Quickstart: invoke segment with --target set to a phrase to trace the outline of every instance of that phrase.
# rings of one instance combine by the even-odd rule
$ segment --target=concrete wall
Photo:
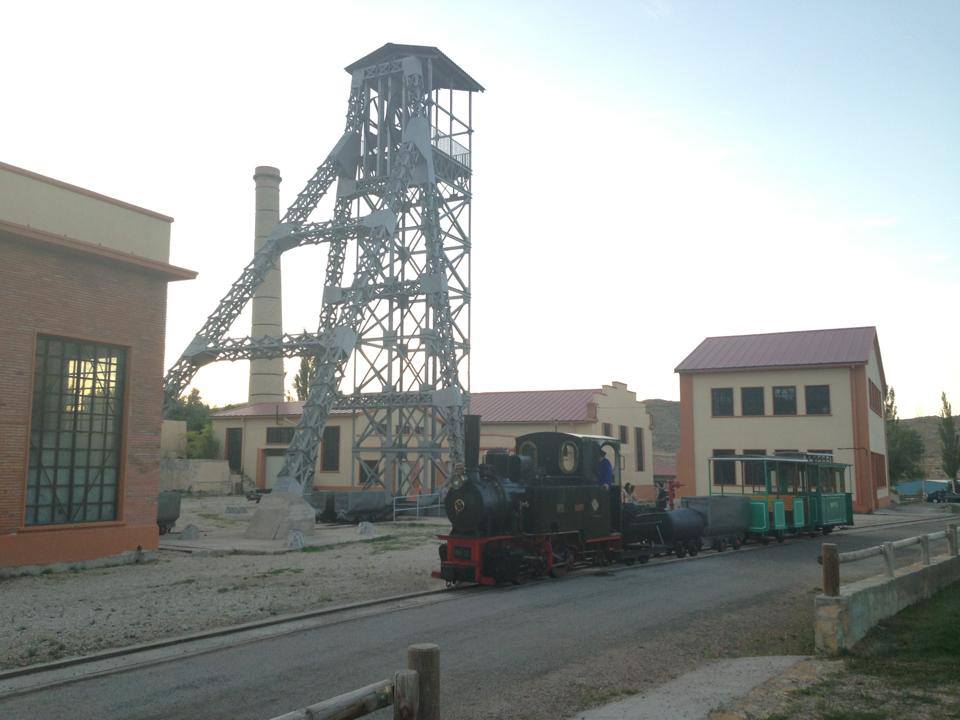
[[[831,450],[838,462],[853,464],[855,460],[850,373],[847,368],[817,368],[805,369],[765,370],[690,374],[692,389],[688,400],[682,393],[681,402],[690,404],[688,411],[692,411],[692,470],[696,478],[695,494],[708,494],[708,459],[716,449],[731,449],[741,454],[744,450],[764,450],[770,455],[776,450]],[[831,415],[806,415],[805,385],[830,385]],[[773,415],[773,386],[795,386],[797,390],[797,416]],[[743,387],[764,387],[764,414],[760,416],[742,416],[741,391]],[[734,388],[734,417],[713,417],[711,391],[715,388]],[[681,493],[688,495],[694,494],[694,484],[680,477],[687,485]],[[853,467],[848,480],[851,491],[856,487]],[[686,450],[686,438],[681,437],[681,456]],[[684,464],[678,461],[678,473]]]
[[[879,506],[886,506],[889,502],[889,460],[887,456],[887,450],[884,417],[868,410],[868,435],[870,452],[884,455],[887,467],[885,473],[887,480],[887,487],[877,487],[875,491]],[[866,367],[866,375],[883,393],[884,385],[881,375],[880,368],[876,350],[871,352],[870,359]],[[873,478],[873,485],[876,486],[876,478]]]
[[[171,218],[80,188],[15,167],[0,162],[0,219],[10,222],[124,252],[148,259],[166,263],[169,258],[170,230]]]
[[[186,421],[170,420],[164,419],[161,424],[160,444],[161,450],[161,458],[186,458],[187,452],[187,436]]]
[[[866,635],[869,630],[882,620],[894,615],[903,609],[933,595],[937,591],[960,580],[960,557],[944,556],[933,558],[929,566],[917,564],[898,570],[895,578],[879,576],[842,586],[839,597],[818,595],[815,600],[815,650],[821,654],[834,654],[851,647]]]
[[[174,490],[199,494],[231,494],[234,490],[228,464],[225,460],[205,460],[166,458],[160,460],[160,491]]]

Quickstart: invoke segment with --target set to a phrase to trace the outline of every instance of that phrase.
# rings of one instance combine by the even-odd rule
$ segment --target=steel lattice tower
[[[359,483],[405,494],[415,478],[426,491],[443,483],[463,460],[463,414],[469,400],[469,375],[472,94],[484,88],[435,47],[387,44],[346,68],[352,79],[344,134],[164,379],[168,401],[179,397],[202,365],[218,360],[314,356],[318,367],[275,490],[312,489],[319,441],[332,409],[354,410],[354,474],[361,468]],[[321,242],[328,246],[320,319],[317,332],[267,337],[230,338],[226,335],[268,272],[278,264],[284,251]],[[313,218],[320,200],[336,181],[333,219]],[[352,373],[352,392],[342,393],[340,384]]]

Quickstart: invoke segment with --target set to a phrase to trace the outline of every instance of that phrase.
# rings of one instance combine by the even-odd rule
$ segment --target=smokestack
[[[468,414],[464,416],[464,460],[466,470],[478,468],[480,451],[481,419],[481,415],[470,415]]]
[[[251,336],[255,338],[267,336],[280,337],[282,332],[281,274],[279,264],[266,275],[254,295],[252,301],[252,323]],[[274,227],[279,221],[279,187],[281,177],[278,169],[270,166],[258,166],[255,170],[255,250],[259,250]],[[284,401],[284,371],[282,358],[253,360],[250,364],[249,393],[248,398],[250,403],[276,403]]]

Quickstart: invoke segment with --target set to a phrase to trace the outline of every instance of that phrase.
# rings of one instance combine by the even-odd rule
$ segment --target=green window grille
[[[78,523],[115,520],[122,459],[124,393],[126,369],[126,350],[120,347],[41,335],[37,341],[33,396],[26,506],[26,524],[31,525]]]

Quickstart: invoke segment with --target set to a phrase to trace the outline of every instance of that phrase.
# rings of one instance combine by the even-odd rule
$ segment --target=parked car
[[[926,497],[926,502],[939,503],[960,503],[960,494],[944,489],[929,492]]]

